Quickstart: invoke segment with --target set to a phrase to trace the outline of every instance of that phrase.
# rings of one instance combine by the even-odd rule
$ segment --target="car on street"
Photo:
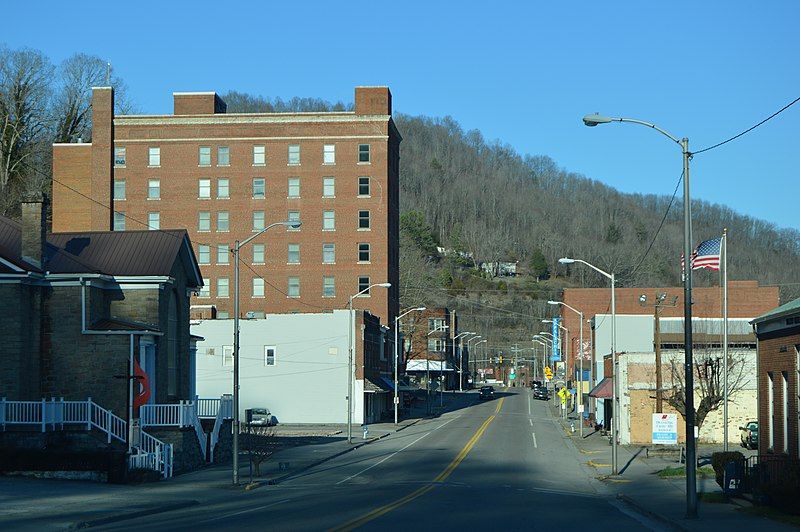
[[[751,421],[740,427],[740,442],[743,447],[750,449],[758,449],[758,421]]]
[[[494,396],[494,388],[491,386],[485,386],[480,388],[479,393],[479,400],[491,400]]]
[[[265,408],[253,408],[245,410],[246,423],[249,425],[260,426],[271,426],[273,423],[273,417],[269,409]]]
[[[548,400],[550,396],[548,390],[545,388],[540,386],[532,388],[532,398],[539,400]]]

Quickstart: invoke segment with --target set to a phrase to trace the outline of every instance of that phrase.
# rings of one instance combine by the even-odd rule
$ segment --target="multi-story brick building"
[[[270,313],[312,312],[345,307],[350,296],[373,283],[392,282],[390,290],[380,289],[355,300],[354,306],[370,312],[390,324],[398,306],[398,210],[399,134],[392,119],[391,93],[387,87],[356,87],[353,112],[226,114],[226,104],[214,93],[174,93],[174,115],[115,116],[113,89],[94,88],[92,143],[53,145],[53,231],[124,230],[167,227],[186,228],[198,257],[205,286],[193,302],[195,314],[205,312],[223,318],[233,315],[234,276],[231,248],[273,222],[300,219],[303,225],[295,230],[276,227],[247,245],[241,252],[240,307],[242,316],[261,317]]]
[[[457,319],[454,311],[439,307],[411,313],[404,318],[401,328],[404,334],[404,351],[405,372],[421,384],[431,380],[445,378],[447,387],[458,387],[458,370],[462,369],[461,374],[462,378],[468,376],[468,358],[465,350],[463,354],[458,352],[454,353],[453,337],[457,335]]]

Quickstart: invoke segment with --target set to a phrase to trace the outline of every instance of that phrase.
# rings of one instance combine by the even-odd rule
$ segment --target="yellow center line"
[[[505,398],[501,398],[499,401],[494,413],[488,418],[484,422],[449,465],[433,480],[434,483],[426,485],[403,497],[393,502],[375,509],[368,513],[330,530],[336,532],[353,530],[412,501],[433,489],[438,483],[442,482],[449,477],[452,473],[465,458],[484,433],[501,409]]]

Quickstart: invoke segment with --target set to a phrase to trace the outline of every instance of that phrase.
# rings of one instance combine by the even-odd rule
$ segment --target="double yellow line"
[[[379,517],[397,509],[430,491],[439,483],[447,479],[466,457],[473,447],[479,440],[501,409],[505,398],[501,398],[498,403],[494,413],[488,418],[483,423],[458,454],[444,470],[434,479],[432,483],[422,487],[407,495],[393,502],[378,508],[364,515],[350,521],[331,530],[335,532],[341,532],[353,530]]]

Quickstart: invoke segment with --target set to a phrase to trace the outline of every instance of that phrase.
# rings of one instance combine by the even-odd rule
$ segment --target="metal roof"
[[[774,309],[754,319],[751,323],[756,324],[772,319],[779,318],[796,313],[800,313],[800,298],[798,298]]]

